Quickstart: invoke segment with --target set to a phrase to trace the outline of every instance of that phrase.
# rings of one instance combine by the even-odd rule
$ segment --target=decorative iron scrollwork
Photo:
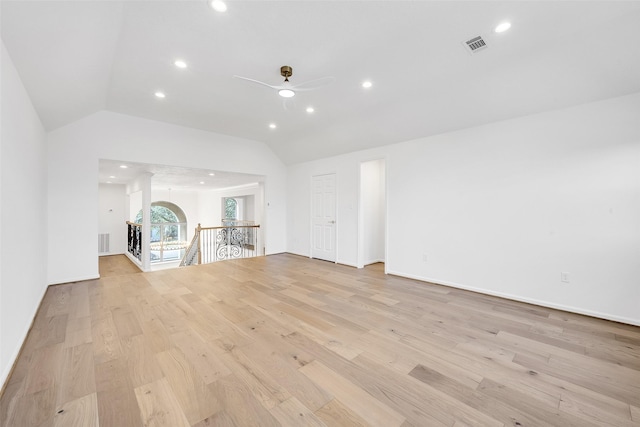
[[[227,227],[218,230],[216,237],[216,258],[219,260],[241,258],[243,257],[243,253],[245,237],[245,233],[242,229],[233,227]]]

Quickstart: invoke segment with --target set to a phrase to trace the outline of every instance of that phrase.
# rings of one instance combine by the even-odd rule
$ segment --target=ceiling
[[[634,1],[252,1],[227,0],[228,12],[218,14],[204,1],[1,1],[2,38],[46,129],[50,131],[102,109],[265,142],[287,164],[325,157],[640,91],[640,2]],[[333,83],[315,91],[297,93],[294,105],[285,110],[282,100],[269,88],[232,78],[235,74],[278,85],[282,82],[278,69],[283,65],[293,66],[293,85],[327,76],[336,77]],[[481,34],[489,47],[473,54],[466,51],[463,42]],[[492,29],[502,21],[510,21],[513,27],[505,33],[495,34]],[[181,70],[172,64],[179,57],[189,65]],[[373,81],[370,90],[360,87],[365,78]],[[167,95],[163,100],[153,96],[159,89]],[[316,109],[311,115],[304,110],[309,105]]]

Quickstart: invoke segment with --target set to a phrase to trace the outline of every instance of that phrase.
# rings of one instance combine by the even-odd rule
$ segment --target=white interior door
[[[312,257],[334,262],[336,261],[336,248],[335,244],[336,238],[336,178],[335,174],[313,176],[312,187]]]

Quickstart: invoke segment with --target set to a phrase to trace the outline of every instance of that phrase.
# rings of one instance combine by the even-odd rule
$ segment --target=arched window
[[[150,220],[151,224],[150,252],[151,254],[151,262],[155,262],[172,261],[182,259],[187,244],[186,227],[187,225],[186,216],[180,207],[170,202],[158,201],[151,204]],[[141,209],[136,216],[135,222],[142,223],[143,217],[143,213]]]
[[[176,214],[170,209],[164,206],[152,204],[151,209],[151,224],[165,223],[169,222],[174,223],[180,222]],[[140,210],[137,215],[135,219],[135,223],[142,223],[143,212]]]

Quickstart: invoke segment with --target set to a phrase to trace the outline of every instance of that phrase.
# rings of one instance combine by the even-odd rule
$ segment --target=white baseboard
[[[342,261],[339,260],[335,263],[348,266],[356,268],[360,268],[356,265],[358,264]]]
[[[636,326],[640,326],[640,319],[634,319],[596,311],[584,309],[577,307],[524,297],[516,295],[488,290],[432,278],[418,276],[395,271],[388,270],[386,274],[390,274],[411,279],[422,281],[455,288],[503,298],[535,305],[593,317],[632,325]]]
[[[99,279],[101,277],[98,275],[93,275],[89,276],[81,276],[69,278],[66,278],[62,280],[55,280],[49,283],[48,282],[48,286],[63,284],[68,283]]]
[[[98,256],[100,257],[105,256],[122,255],[126,253],[124,252],[110,252],[106,253],[99,253]]]
[[[286,253],[290,254],[304,257],[309,258],[310,258],[310,255],[307,253],[298,252],[292,251],[287,251],[282,253]]]

